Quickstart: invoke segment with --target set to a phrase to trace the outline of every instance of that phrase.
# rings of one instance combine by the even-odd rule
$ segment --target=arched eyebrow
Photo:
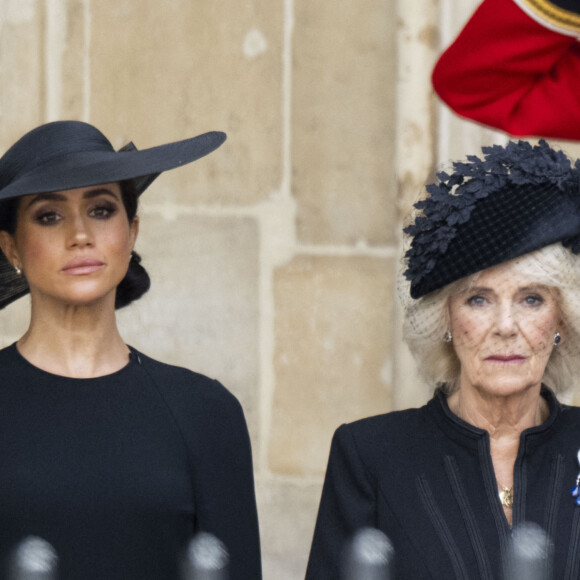
[[[468,294],[487,293],[494,292],[493,288],[473,285],[475,286],[466,286],[465,288],[461,289],[460,294]]]
[[[66,195],[58,192],[47,192],[34,195],[32,199],[26,204],[24,209],[28,209],[38,203],[45,201],[50,201],[65,202],[67,199]],[[83,194],[83,199],[90,199],[104,194],[113,197],[117,202],[120,198],[119,194],[106,187],[98,187],[93,189],[87,189]]]
[[[531,284],[520,288],[520,291],[525,292],[530,292],[542,290],[548,290],[548,286],[539,283],[537,284]]]
[[[37,203],[44,201],[66,201],[66,197],[62,194],[54,192],[50,192],[44,193],[34,195],[31,200],[29,200],[24,207],[24,209],[28,209]]]
[[[460,293],[461,295],[472,294],[494,294],[496,289],[488,287],[473,285],[475,286],[469,286],[461,290]],[[531,292],[550,291],[550,287],[544,284],[540,283],[535,284],[533,283],[525,286],[520,287],[516,289],[516,292],[523,293]]]
[[[112,197],[117,200],[120,200],[120,195],[109,188],[105,187],[98,187],[98,188],[85,191],[82,198],[89,199],[99,196],[103,194],[108,195]]]

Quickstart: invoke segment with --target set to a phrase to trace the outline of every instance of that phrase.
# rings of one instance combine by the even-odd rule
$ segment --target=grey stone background
[[[216,129],[228,132],[228,143],[208,158],[160,177],[142,198],[139,250],[154,282],[151,292],[118,316],[126,341],[157,359],[189,367],[219,379],[237,395],[244,407],[252,436],[266,580],[293,580],[303,577],[332,431],[343,422],[424,402],[431,391],[416,378],[413,364],[400,339],[400,317],[394,280],[400,263],[401,221],[440,161],[459,157],[507,137],[457,118],[436,102],[430,86],[430,70],[442,46],[448,43],[476,5],[474,0],[194,0],[0,0],[0,147],[2,151],[27,130],[45,121],[68,118],[91,121],[119,147],[132,139],[138,147],[146,147]],[[28,304],[26,298],[0,314],[1,346],[13,342],[26,329]],[[572,155],[580,156],[579,144],[561,143]]]

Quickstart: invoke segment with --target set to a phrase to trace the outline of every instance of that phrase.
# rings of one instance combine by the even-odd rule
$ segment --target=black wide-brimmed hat
[[[226,135],[221,132],[210,132],[188,139],[146,149],[139,150],[130,142],[117,152],[106,137],[92,125],[77,121],[57,121],[37,127],[18,140],[0,159],[0,200],[26,195],[65,190],[105,183],[133,179],[139,193],[145,190],[160,173],[192,162],[214,151],[225,141]]]
[[[524,141],[510,142],[504,147],[497,145],[482,148],[483,158],[469,156],[466,162],[454,162],[452,173],[439,172],[436,182],[426,187],[428,196],[415,204],[417,212],[413,223],[403,230],[411,237],[410,247],[405,256],[407,267],[404,275],[410,282],[411,298],[418,298],[467,276],[558,242],[562,243],[575,253],[580,253],[580,159],[573,168],[569,158],[562,152],[553,149],[542,139],[536,147]]]
[[[132,180],[139,195],[145,190],[160,173],[192,162],[216,150],[227,139],[224,132],[210,132],[191,138],[138,151],[132,142],[116,151],[110,142],[98,129],[87,123],[76,121],[57,121],[39,126],[23,136],[0,158],[0,201],[27,195],[67,190],[107,183]],[[0,309],[28,292],[28,286],[24,276],[17,274],[0,251]]]

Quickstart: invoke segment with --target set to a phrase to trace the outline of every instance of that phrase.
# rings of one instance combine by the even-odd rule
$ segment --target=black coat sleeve
[[[200,530],[210,532],[220,539],[226,546],[230,555],[230,580],[257,580],[261,578],[260,550],[257,511],[256,507],[250,439],[241,405],[233,396],[229,394],[227,404],[222,403],[217,407],[208,406],[206,442],[207,448],[196,452],[205,457],[205,461],[198,463],[202,467],[194,470],[194,491],[196,504],[197,522]],[[226,389],[216,382],[216,389]]]
[[[176,420],[189,453],[195,506],[195,530],[211,533],[224,543],[230,555],[229,580],[260,580],[262,576],[259,531],[254,485],[252,453],[249,435],[242,407],[236,398],[219,382],[177,367],[148,365],[148,370]]]
[[[348,425],[343,425],[335,432],[332,442],[326,475],[305,580],[336,580],[339,576],[341,554],[345,544],[359,528],[376,525],[376,486],[371,475],[365,466],[359,454],[351,429]]]

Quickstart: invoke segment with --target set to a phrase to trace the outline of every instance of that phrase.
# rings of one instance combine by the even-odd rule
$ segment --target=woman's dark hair
[[[17,211],[20,198],[11,198],[9,199],[0,201],[0,231],[6,231],[12,235],[14,235],[16,229]]]
[[[115,308],[119,309],[138,299],[150,289],[150,279],[144,267],[140,265],[141,257],[133,250],[127,273],[117,288]],[[17,212],[20,198],[13,198],[6,200],[0,201],[0,230],[5,230],[13,236],[16,230]],[[130,223],[132,223],[137,214],[139,194],[133,180],[120,181],[122,200]]]
[[[140,263],[142,258],[133,250],[131,257],[127,273],[117,288],[115,304],[115,308],[118,309],[123,307],[138,299],[149,290],[151,283],[150,278],[144,267]],[[133,180],[120,181],[122,198],[129,222],[132,223],[137,213],[139,195]]]

